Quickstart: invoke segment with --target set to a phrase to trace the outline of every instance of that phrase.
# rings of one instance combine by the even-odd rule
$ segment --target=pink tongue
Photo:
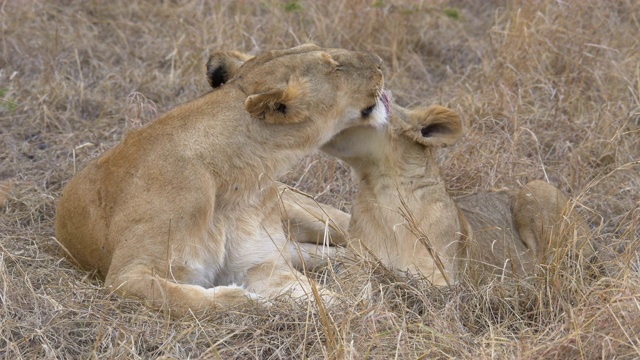
[[[386,112],[388,116],[391,114],[390,103],[390,99],[386,91],[383,91],[382,94],[381,98],[386,110]]]

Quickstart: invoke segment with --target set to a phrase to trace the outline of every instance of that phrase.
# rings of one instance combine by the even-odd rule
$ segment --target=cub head
[[[321,143],[328,141],[332,136],[344,129],[359,125],[379,126],[387,122],[388,108],[385,104],[384,84],[381,69],[381,60],[378,56],[364,52],[322,48],[311,43],[285,50],[268,51],[254,57],[234,51],[215,52],[207,62],[206,71],[209,83],[215,89],[220,87],[235,86],[246,95],[244,106],[247,112],[255,119],[270,124],[309,124],[312,130],[322,135]]]
[[[340,133],[320,149],[353,165],[357,163],[378,163],[384,159],[393,162],[401,162],[411,158],[419,161],[430,155],[433,149],[454,144],[462,134],[462,123],[457,113],[450,109],[437,105],[426,108],[406,109],[391,103],[391,112],[388,124],[379,129],[369,126],[364,126],[349,128]]]

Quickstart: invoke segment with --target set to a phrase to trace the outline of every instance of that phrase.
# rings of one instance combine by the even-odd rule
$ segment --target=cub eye
[[[375,104],[374,104],[362,110],[361,113],[362,117],[366,117],[370,115],[373,111],[375,107]]]
[[[287,110],[287,108],[285,104],[280,103],[275,110],[283,114],[286,114]]]

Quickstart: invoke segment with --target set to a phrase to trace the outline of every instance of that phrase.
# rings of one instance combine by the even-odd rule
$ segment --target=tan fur
[[[9,196],[9,194],[14,186],[14,179],[6,179],[0,181],[0,207],[4,206]]]
[[[582,221],[565,217],[567,198],[555,187],[542,181],[532,181],[519,191],[475,194],[454,199],[447,192],[435,159],[437,147],[454,144],[462,133],[461,122],[456,112],[437,105],[426,109],[407,110],[394,105],[388,126],[383,129],[361,127],[346,129],[321,149],[344,160],[353,168],[359,182],[359,190],[356,196],[349,225],[349,249],[361,256],[372,256],[390,267],[422,275],[437,285],[457,283],[462,270],[478,283],[489,281],[492,275],[531,275],[538,263],[545,261],[551,249],[562,244],[551,243],[549,239],[567,239],[561,232],[573,228],[584,234],[587,229]],[[309,224],[314,219],[304,215],[315,211],[312,203],[288,201],[287,213],[299,215],[294,221],[298,224]],[[338,228],[347,226],[348,214],[333,215]],[[578,247],[586,257],[592,252],[589,245],[580,243]],[[305,228],[295,234],[304,238]],[[304,209],[291,209],[294,205]],[[310,234],[314,228],[307,227]]]
[[[337,246],[346,246],[348,237],[347,229],[350,219],[350,215],[330,206],[318,203],[312,196],[283,184],[278,184],[282,218],[289,235],[295,241],[290,249],[291,253],[292,264],[298,269],[304,270],[311,269],[326,265],[326,259],[337,255]]]
[[[219,87],[206,95],[177,107],[146,126],[127,134],[124,140],[74,176],[64,190],[58,204],[55,236],[73,259],[83,268],[97,270],[109,288],[140,298],[153,308],[167,308],[179,313],[203,310],[219,305],[228,305],[252,299],[272,298],[287,291],[296,298],[311,294],[312,283],[290,267],[290,251],[281,224],[275,179],[306,155],[325,143],[342,130],[356,125],[384,123],[386,116],[362,116],[361,111],[379,102],[383,84],[380,59],[372,54],[335,49],[321,49],[314,45],[305,45],[292,49],[266,52],[253,58],[237,52],[214,53],[207,66],[209,82]],[[330,292],[322,291],[329,299]]]
[[[323,243],[333,246],[346,246],[348,237],[346,224],[350,222],[350,215],[332,207],[315,201],[311,195],[307,194],[283,184],[279,183],[280,199],[282,218],[288,225],[290,234],[295,238],[298,243],[307,243],[314,244]],[[325,235],[328,237],[324,240]]]

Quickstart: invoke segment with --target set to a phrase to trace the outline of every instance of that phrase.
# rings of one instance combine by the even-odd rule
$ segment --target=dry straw
[[[637,1],[358,1],[336,0],[321,1],[63,1],[0,1],[0,180],[9,195],[0,209],[0,358],[206,358],[237,359],[316,358],[384,359],[449,358],[640,358],[640,259],[637,253],[640,230],[640,6]],[[465,122],[466,136],[441,156],[443,172],[453,195],[516,185],[534,179],[548,179],[576,200],[571,207],[588,219],[594,240],[602,246],[601,263],[589,267],[586,260],[559,256],[536,277],[526,279],[510,279],[475,289],[465,284],[445,289],[434,288],[420,278],[408,278],[370,262],[368,275],[344,279],[330,272],[316,277],[345,296],[345,303],[320,311],[312,304],[282,301],[267,309],[255,304],[211,312],[207,317],[172,321],[164,314],[150,312],[136,301],[109,294],[93,276],[72,266],[52,237],[56,200],[72,173],[119,141],[129,126],[138,126],[171,107],[208,91],[203,67],[210,50],[233,49],[250,52],[293,46],[310,40],[326,46],[374,51],[384,59],[387,84],[401,105],[441,104],[458,110]],[[293,169],[284,180],[330,204],[347,210],[356,188],[343,163],[315,154]],[[560,236],[573,236],[569,228]]]

